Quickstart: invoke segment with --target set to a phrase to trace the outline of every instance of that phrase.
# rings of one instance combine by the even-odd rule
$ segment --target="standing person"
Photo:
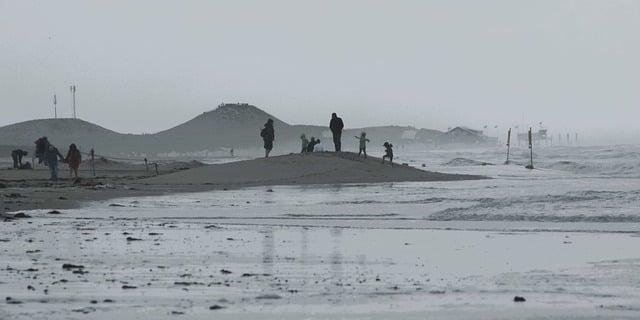
[[[385,158],[389,158],[389,161],[392,167],[393,167],[393,149],[392,151],[393,145],[387,142],[386,141],[383,145],[385,148],[385,155],[383,155],[382,159],[382,163],[384,163]]]
[[[42,137],[35,141],[36,148],[35,149],[35,155],[38,159],[38,163],[42,163],[44,161],[46,166],[46,153],[50,144],[47,137],[45,136]]]
[[[304,133],[300,136],[301,142],[301,153],[306,153],[308,150],[309,140],[307,139],[305,134]]]
[[[361,133],[360,137],[356,136],[354,137],[359,140],[359,149],[358,158],[362,152],[363,154],[364,152],[364,156],[365,160],[367,158],[366,147],[366,143],[369,142],[370,142],[370,140],[366,138],[366,132],[361,132]]]
[[[52,181],[56,181],[58,177],[58,159],[64,162],[64,157],[60,153],[56,147],[50,144],[49,144],[47,149],[45,153],[45,160],[49,167],[50,174],[50,178]]]
[[[267,123],[265,123],[264,128],[261,130],[260,135],[263,138],[265,151],[265,158],[268,158],[270,152],[273,148],[273,141],[275,140],[275,136],[273,124],[273,120],[272,119],[268,119]]]
[[[68,163],[70,170],[70,177],[72,173],[74,174],[75,178],[78,178],[78,170],[82,160],[82,158],[81,154],[79,150],[74,143],[70,145],[65,161]]]
[[[342,119],[338,117],[336,113],[332,113],[332,117],[329,126],[333,136],[333,140],[336,153],[341,151],[341,136],[344,125]]]

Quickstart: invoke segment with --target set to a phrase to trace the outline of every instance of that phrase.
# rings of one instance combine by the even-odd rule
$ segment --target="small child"
[[[305,134],[302,134],[300,138],[301,140],[301,153],[307,153],[308,151],[309,141],[306,136]]]
[[[366,138],[366,132],[361,132],[361,133],[360,137],[356,136],[354,137],[359,140],[359,150],[358,157],[360,157],[360,153],[364,153],[364,157],[365,159],[367,158],[366,147],[366,143],[370,141],[370,140]]]
[[[317,139],[313,149],[314,154],[316,152],[323,152],[325,151],[322,143],[320,139]]]
[[[389,158],[389,162],[393,168],[393,149],[392,151],[393,145],[387,142],[386,141],[383,145],[385,148],[385,154],[382,158],[382,163],[384,163],[385,158]]]

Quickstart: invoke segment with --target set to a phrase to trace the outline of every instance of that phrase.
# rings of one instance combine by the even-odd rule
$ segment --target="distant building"
[[[546,142],[549,138],[547,129],[540,129],[536,132],[532,132],[532,136],[533,142],[537,144],[537,143]],[[527,144],[528,142],[528,132],[524,132],[526,133],[519,133],[517,136],[519,145],[521,141]]]
[[[401,139],[406,140],[416,140],[416,138],[417,130],[404,130],[403,133],[401,137]]]
[[[484,135],[482,130],[477,130],[469,128],[462,126],[458,126],[444,133],[438,137],[438,144],[459,144],[472,145],[485,143],[489,141],[488,137]]]

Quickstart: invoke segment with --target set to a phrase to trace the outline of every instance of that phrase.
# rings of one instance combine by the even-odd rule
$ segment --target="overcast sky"
[[[430,1],[235,1],[54,1],[0,0],[0,125],[37,118],[53,117],[52,94],[58,94],[58,116],[67,117],[71,115],[69,84],[77,84],[78,117],[117,131],[137,133],[166,129],[216,107],[220,102],[248,102],[290,123],[327,124],[332,111],[342,114],[347,127],[388,124],[411,125],[441,129],[457,125],[502,127],[541,122],[550,129],[625,131],[640,132],[640,1],[626,0]]]

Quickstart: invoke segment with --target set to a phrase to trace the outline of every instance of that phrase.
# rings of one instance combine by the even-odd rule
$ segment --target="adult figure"
[[[35,155],[38,159],[38,163],[42,163],[44,161],[46,166],[46,153],[50,144],[47,137],[45,136],[42,137],[35,141],[36,148],[35,149]]]
[[[58,159],[64,162],[64,157],[60,153],[56,147],[50,144],[49,144],[45,153],[45,161],[49,168],[50,174],[50,178],[52,181],[56,181],[58,177]]]
[[[11,156],[13,161],[13,168],[18,169],[20,169],[22,166],[22,158],[28,154],[26,151],[20,149],[16,149],[11,152]]]
[[[66,157],[65,160],[68,164],[70,171],[70,175],[73,174],[75,178],[78,178],[78,170],[81,163],[82,159],[81,153],[75,144],[70,144],[69,149]]]
[[[263,138],[265,151],[265,158],[268,158],[270,152],[273,148],[273,141],[275,140],[275,136],[273,124],[273,120],[272,119],[268,119],[260,133],[261,137]]]
[[[332,117],[329,126],[333,136],[333,140],[336,153],[341,151],[341,136],[344,125],[342,119],[338,117],[336,113],[332,113]]]

